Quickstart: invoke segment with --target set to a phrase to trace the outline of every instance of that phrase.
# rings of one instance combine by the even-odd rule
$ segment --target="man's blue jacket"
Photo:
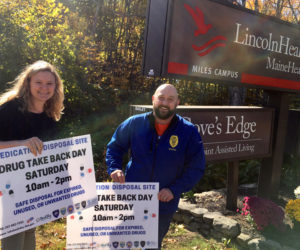
[[[126,167],[125,174],[125,178],[126,182],[159,182],[160,190],[163,188],[170,188],[175,198],[169,202],[160,202],[159,206],[160,214],[172,213],[176,211],[181,193],[188,191],[200,180],[204,173],[205,165],[205,159],[202,140],[195,126],[180,116],[175,115],[167,129],[161,137],[157,135],[154,123],[154,117],[152,112],[132,116],[124,121],[117,129],[107,147],[106,160],[109,174],[118,169],[122,170],[122,164],[123,156],[130,148],[130,159]]]

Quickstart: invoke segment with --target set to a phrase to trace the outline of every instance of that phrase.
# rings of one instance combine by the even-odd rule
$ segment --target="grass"
[[[218,242],[213,239],[207,239],[195,232],[192,232],[186,229],[183,224],[179,224],[171,223],[169,231],[163,241],[162,245],[162,249],[169,250],[221,250],[226,249],[237,250],[236,246],[230,246],[229,241],[224,239],[223,243]]]
[[[42,225],[36,228],[36,250],[47,249],[52,250],[65,249],[66,243],[66,219],[59,219],[59,220]]]
[[[226,250],[224,249],[233,250],[237,250],[236,246],[231,247],[228,241],[226,240],[222,243],[218,242],[213,239],[207,239],[195,232],[192,232],[186,229],[183,225],[179,224],[171,223],[169,231],[164,240],[162,245],[162,249],[167,250]],[[61,250],[65,249],[66,243],[66,219],[60,219],[43,225],[36,228],[36,250]]]

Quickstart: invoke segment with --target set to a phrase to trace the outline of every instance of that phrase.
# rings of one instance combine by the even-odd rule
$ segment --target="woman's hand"
[[[36,157],[38,153],[41,154],[43,147],[43,142],[37,137],[33,137],[22,141],[22,146],[24,146],[28,147],[31,152],[32,152]]]

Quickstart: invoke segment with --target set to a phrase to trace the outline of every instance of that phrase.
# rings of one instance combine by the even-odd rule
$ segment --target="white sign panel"
[[[92,208],[72,214],[67,217],[67,249],[121,249],[144,248],[158,248],[158,200],[157,195],[159,191],[159,183],[127,183],[123,184],[115,183],[106,183],[97,183],[98,205]]]
[[[0,213],[0,238],[4,238],[11,235],[18,233],[78,211],[93,206],[97,203],[96,185],[90,135],[82,136],[52,141],[44,142],[42,154],[35,156],[30,152],[28,148],[22,147],[9,148],[0,150],[0,202],[1,206]]]

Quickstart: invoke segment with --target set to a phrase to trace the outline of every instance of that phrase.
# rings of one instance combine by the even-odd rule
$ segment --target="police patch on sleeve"
[[[178,145],[179,139],[178,141],[178,136],[176,135],[172,135],[170,138],[169,142],[171,147],[174,148]]]

